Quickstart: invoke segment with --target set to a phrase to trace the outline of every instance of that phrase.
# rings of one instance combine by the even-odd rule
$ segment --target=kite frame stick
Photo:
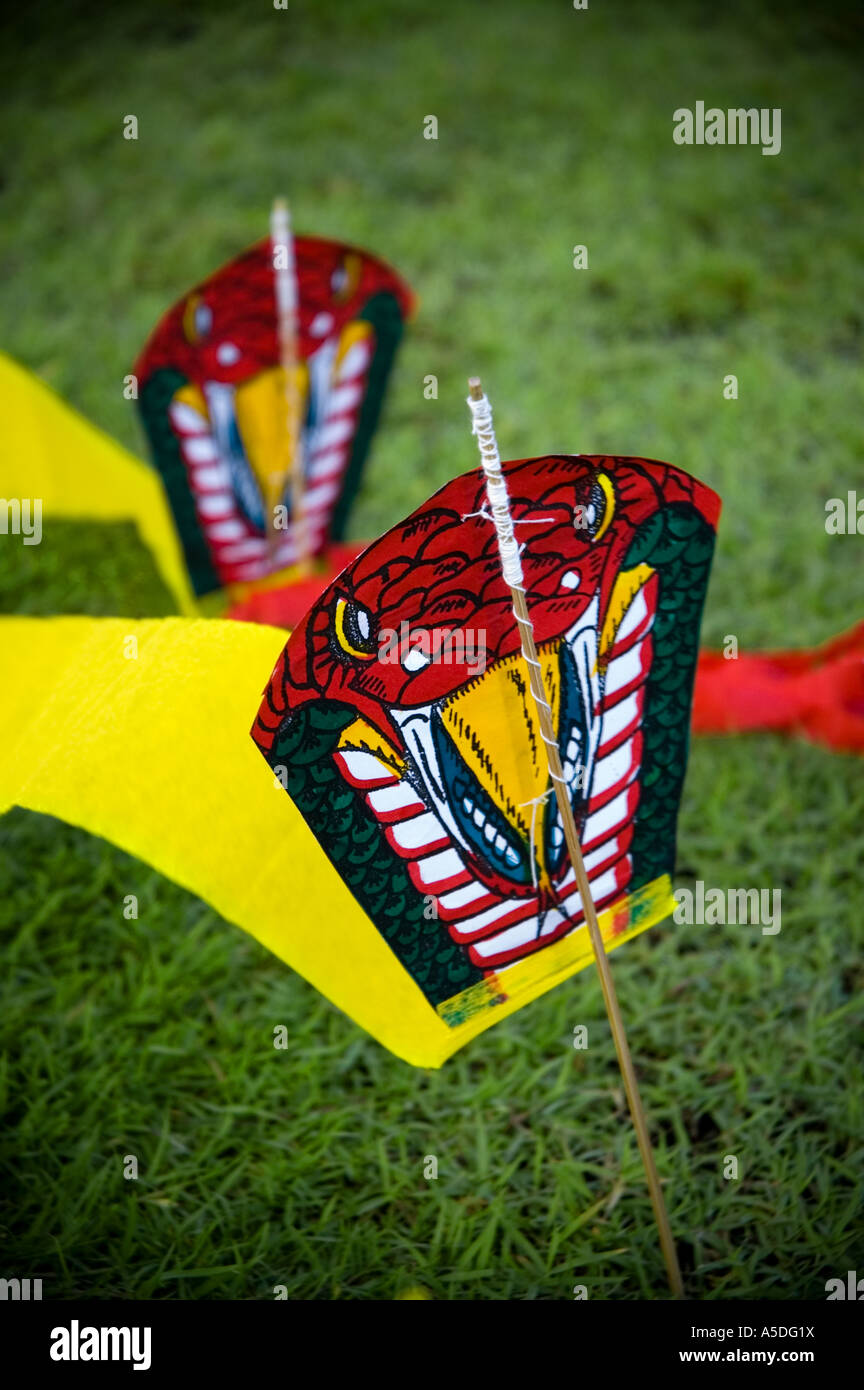
[[[521,640],[522,656],[528,668],[529,684],[536,709],[549,772],[561,817],[569,856],[576,878],[623,1082],[645,1172],[669,1283],[674,1298],[683,1298],[684,1290],[677,1254],[654,1158],[646,1117],[587,875],[571,803],[563,773],[558,743],[536,648],[533,625],[526,601],[520,555],[493,425],[491,408],[478,378],[469,378],[469,401],[486,481],[487,498],[496,528],[502,572],[509,587]]]
[[[308,535],[305,512],[305,482],[303,464],[301,404],[297,370],[298,364],[299,311],[294,242],[288,205],[284,198],[275,198],[273,204],[271,218],[271,237],[277,313],[277,333],[287,412],[293,525],[297,566],[304,574],[309,568]],[[282,474],[269,477],[270,493],[268,500],[267,534],[271,548],[275,545],[275,506],[281,495],[284,478]],[[276,253],[283,246],[286,254],[280,258]]]

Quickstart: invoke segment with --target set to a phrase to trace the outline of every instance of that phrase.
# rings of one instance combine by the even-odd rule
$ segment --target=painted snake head
[[[269,238],[253,247],[186,295],[162,320],[135,365],[142,415],[177,521],[196,591],[254,579],[290,564],[295,557],[289,482],[294,441],[288,435],[285,379],[279,357],[272,248]],[[299,301],[296,387],[300,401],[306,486],[304,508],[310,553],[319,553],[330,533],[337,534],[340,499],[348,486],[353,492],[377,416],[390,364],[413,300],[407,287],[385,263],[351,247],[318,238],[296,238],[295,251]],[[275,553],[265,537],[267,511],[273,497],[287,510],[288,524],[281,529]]]
[[[405,875],[473,969],[498,970],[568,934],[584,920],[555,799],[548,794],[548,774],[507,587],[503,580],[481,478],[475,471],[446,485],[427,504],[368,548],[324,593],[292,635],[274,671],[252,735],[273,767],[284,766],[288,787],[327,851],[385,934],[396,896],[403,912],[413,904],[402,888]],[[552,456],[504,464],[541,667],[596,905],[601,909],[669,867],[683,767],[698,628],[719,505],[714,494],[668,464],[629,458]],[[671,817],[654,823],[660,842],[639,835],[640,805],[647,780],[665,795]],[[381,882],[389,860],[394,865],[389,900]]]

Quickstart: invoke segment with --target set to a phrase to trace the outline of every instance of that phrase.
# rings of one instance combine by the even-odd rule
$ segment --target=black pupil
[[[353,602],[347,602],[344,613],[344,628],[346,636],[351,646],[358,650],[369,651],[373,649],[370,624],[368,612]]]

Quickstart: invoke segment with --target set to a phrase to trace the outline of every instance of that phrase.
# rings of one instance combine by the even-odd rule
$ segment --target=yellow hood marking
[[[650,566],[644,563],[627,570],[623,570],[617,575],[603,623],[598,654],[598,665],[603,664],[608,660],[622,621],[639,591],[656,571]]]
[[[373,332],[371,325],[367,322],[362,320],[350,320],[341,332],[333,366],[333,375],[336,376],[339,368],[350,350],[357,343],[369,339]]]
[[[340,751],[350,750],[370,753],[393,768],[397,776],[402,777],[406,769],[404,760],[384,736],[362,717],[358,717],[342,731],[337,745]]]
[[[510,825],[528,842],[531,832],[533,807],[529,803],[548,791],[549,779],[536,710],[529,690],[522,655],[518,653],[498,663],[447,701],[442,710],[443,723],[462,759]],[[559,642],[539,652],[543,678],[553,716],[554,728],[558,728],[560,700]],[[535,844],[542,865],[543,830],[548,802],[534,813]]]
[[[605,500],[605,507],[602,521],[593,538],[594,543],[600,540],[610,525],[615,511],[615,496],[612,484],[608,476],[604,473],[600,473],[596,480],[604,494]]]
[[[235,395],[235,411],[237,427],[251,468],[261,488],[265,503],[273,507],[281,502],[281,486],[289,475],[296,441],[289,429],[284,373],[280,365],[263,371],[237,387]],[[307,404],[308,374],[305,364],[298,364],[294,373],[294,386],[300,402],[300,419],[305,420]]]
[[[181,403],[189,406],[201,415],[205,422],[210,420],[205,397],[199,387],[191,383],[186,383],[175,392],[172,403]]]

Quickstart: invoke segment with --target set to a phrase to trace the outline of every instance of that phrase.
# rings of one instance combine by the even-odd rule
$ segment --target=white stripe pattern
[[[207,416],[185,401],[174,401],[169,408],[169,419],[179,441],[201,525],[223,583],[256,580],[297,560],[292,523],[290,519],[272,554],[265,538],[256,532],[237,506],[227,465],[223,463]],[[329,368],[338,346],[334,339],[327,340],[309,360],[310,380],[315,380],[315,359],[320,357],[325,395],[322,420],[307,444],[308,489],[305,496],[304,516],[310,548],[315,554],[323,545],[348,462],[374,346],[371,335],[352,344],[333,375]]]

